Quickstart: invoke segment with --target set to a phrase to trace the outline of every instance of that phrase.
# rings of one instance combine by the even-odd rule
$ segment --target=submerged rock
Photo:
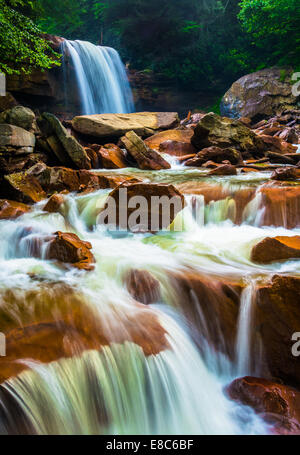
[[[137,163],[139,168],[145,170],[153,170],[170,169],[171,167],[169,163],[165,160],[163,158],[159,153],[154,150],[150,149],[145,143],[134,131],[126,132],[126,135],[122,137],[121,141],[124,146],[130,155],[134,158]]]
[[[276,383],[266,379],[250,377],[245,377],[234,380],[226,389],[228,396],[232,399],[252,408],[273,428],[273,432],[279,434],[300,434],[300,392],[292,388],[285,385]]]
[[[227,164],[223,164],[210,171],[208,175],[224,176],[229,175],[237,175],[237,171],[235,167],[233,165]]]
[[[137,270],[135,269],[128,272],[125,277],[125,283],[129,293],[130,293],[135,300],[146,305],[148,305],[159,302],[161,298],[160,285],[159,281],[149,272],[145,270]]]
[[[65,200],[63,194],[55,194],[51,196],[46,204],[43,208],[43,211],[47,212],[52,213],[58,212],[60,208],[63,204]]]
[[[254,262],[265,264],[278,261],[285,260],[300,258],[300,236],[295,236],[291,237],[285,236],[278,236],[273,238],[268,237],[264,239],[253,247],[251,253],[251,260]]]
[[[288,168],[287,167],[283,168],[277,169],[272,173],[271,178],[272,180],[285,181],[286,181],[293,180],[291,181],[298,180],[300,177],[300,168],[290,167]]]
[[[66,263],[71,264],[75,267],[80,269],[89,271],[94,269],[95,258],[91,252],[92,246],[89,242],[82,241],[76,234],[68,233],[63,233],[58,231],[54,235],[54,239],[50,241],[50,243],[48,246],[46,256],[49,259],[54,259]]]
[[[73,129],[85,135],[102,138],[109,137],[120,137],[130,131],[133,131],[140,136],[145,137],[152,135],[157,131],[169,129],[178,126],[179,122],[178,114],[173,112],[160,112],[156,113],[146,112],[139,112],[141,113],[89,115],[75,117],[72,122]]]
[[[297,98],[292,93],[292,86],[291,81],[292,73],[294,72],[292,68],[269,68],[244,76],[234,83],[224,96],[221,103],[221,114],[233,118],[246,117],[253,118],[261,116],[270,116],[291,108],[296,107]]]

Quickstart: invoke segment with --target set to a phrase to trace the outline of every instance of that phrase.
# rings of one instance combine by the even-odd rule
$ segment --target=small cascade
[[[254,341],[253,336],[253,332],[255,301],[256,282],[252,279],[249,285],[243,290],[240,302],[240,311],[239,315],[237,336],[236,343],[236,362],[237,376],[245,376],[254,374],[253,367],[253,347]]]
[[[129,113],[134,111],[133,99],[124,64],[123,64],[117,51],[113,48],[101,46],[97,46],[91,43],[83,41],[70,41],[66,40],[62,42],[63,68],[65,83],[65,95],[67,106],[72,98],[74,100],[74,75],[81,106],[81,113],[85,115],[107,113]]]

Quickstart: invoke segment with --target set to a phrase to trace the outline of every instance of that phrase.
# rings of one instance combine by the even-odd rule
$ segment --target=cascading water
[[[81,114],[122,113],[129,113],[134,111],[133,97],[124,66],[117,51],[113,48],[101,46],[97,46],[91,43],[82,41],[72,41],[64,40],[61,49],[63,56],[63,67],[65,82],[65,95],[67,104],[74,96],[72,81],[75,75],[76,83],[81,106]]]
[[[234,185],[242,184],[225,179],[224,192],[230,188],[233,196],[222,203],[205,202],[205,197],[197,194],[187,196],[187,207],[177,216],[183,218],[183,230],[179,232],[159,232],[155,234],[115,235],[97,223],[97,216],[111,190],[103,190],[83,195],[67,195],[59,213],[47,213],[41,210],[46,201],[36,204],[33,210],[14,221],[0,221],[0,274],[1,320],[6,322],[8,329],[52,321],[60,328],[62,324],[62,318],[72,312],[66,323],[73,324],[73,319],[82,321],[86,312],[91,312],[92,316],[88,323],[96,324],[91,334],[103,332],[103,338],[108,340],[100,350],[90,349],[77,352],[76,336],[65,332],[64,343],[73,347],[71,358],[58,358],[49,364],[22,358],[17,361],[30,368],[20,374],[5,381],[0,388],[0,431],[5,434],[20,430],[8,404],[7,396],[23,415],[29,432],[41,434],[133,434],[189,433],[200,434],[256,434],[269,432],[263,422],[248,409],[231,402],[223,392],[223,387],[238,375],[249,372],[249,358],[255,284],[246,286],[259,275],[263,277],[275,272],[300,273],[299,262],[293,261],[280,264],[258,265],[249,260],[252,244],[267,236],[292,235],[298,230],[258,226],[249,207],[242,226],[234,223]],[[45,259],[45,245],[50,234],[58,230],[75,233],[92,244],[97,266],[93,272],[85,273]],[[227,297],[228,285],[225,290],[217,283],[220,278],[243,281],[244,289],[241,300],[238,340],[238,358],[231,359],[226,350],[226,340],[217,310]],[[148,308],[137,304],[124,284],[124,277],[131,269],[148,271],[160,283],[161,298]],[[167,334],[168,347],[159,349],[156,354],[146,354],[139,344],[145,340],[147,345],[158,338],[143,317],[149,313],[155,315]],[[207,285],[201,284],[200,292],[188,292],[183,297],[174,284],[173,277],[184,276],[192,273],[207,279]],[[152,173],[133,171],[137,177],[181,184],[189,171],[177,170]],[[192,198],[199,204],[199,211],[194,213]],[[70,295],[70,289],[78,296],[79,302]],[[131,334],[132,326],[137,332],[135,339]],[[62,285],[62,295],[55,293]],[[122,171],[132,176],[133,170]],[[64,306],[70,297],[69,308]]]

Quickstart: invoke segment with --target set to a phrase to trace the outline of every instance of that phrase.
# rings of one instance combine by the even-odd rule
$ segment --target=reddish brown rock
[[[153,170],[170,169],[171,167],[169,163],[165,160],[163,158],[160,154],[154,150],[150,149],[145,143],[134,131],[131,131],[121,138],[122,143],[130,155],[134,158],[137,163],[139,168],[145,170]]]
[[[5,197],[9,197],[18,201],[26,203],[35,203],[40,201],[46,198],[46,194],[43,189],[38,180],[27,172],[18,173],[7,175],[3,178],[5,179],[1,186],[0,193]]]
[[[237,171],[235,167],[229,164],[223,164],[225,165],[221,165],[216,168],[211,170],[209,173],[209,175],[225,176],[226,175],[237,175]]]
[[[121,149],[117,146],[113,144],[106,144],[106,145],[100,148],[98,152],[99,156],[100,155],[103,168],[108,169],[117,169],[124,168],[128,167],[126,160],[125,154],[122,149]]]
[[[114,216],[112,221],[122,229],[134,231],[157,231],[163,229],[167,229],[174,220],[176,216],[185,206],[184,196],[172,185],[160,184],[140,183],[126,184],[126,183],[116,188],[109,196],[107,205],[100,214],[99,222],[104,223],[110,222],[106,219],[107,211]],[[132,204],[129,202],[133,202],[135,197],[143,197],[144,205],[139,206],[140,202]],[[139,217],[132,219],[138,208]],[[163,198],[165,204],[159,204],[159,198]],[[109,205],[113,199],[114,205]]]
[[[251,256],[251,260],[254,262],[265,264],[278,261],[285,260],[300,258],[300,236],[286,237],[288,236],[278,236],[273,238],[267,237],[257,244],[252,248]]]
[[[161,298],[160,288],[160,284],[158,280],[154,278],[152,274],[145,270],[138,270],[134,269],[127,273],[125,277],[125,281],[128,291],[136,301],[147,305],[159,302]]]
[[[55,194],[51,196],[46,204],[42,210],[50,213],[60,212],[59,211],[60,208],[64,202],[64,196],[61,194]]]
[[[300,434],[300,392],[290,387],[261,378],[247,377],[234,380],[225,390],[230,398],[247,406],[250,406],[268,422],[269,422],[272,428],[272,432],[282,434]]]
[[[172,156],[183,156],[192,154],[196,154],[196,150],[191,143],[175,141],[171,140],[167,140],[167,141],[161,143],[159,147],[159,152],[168,154]]]
[[[170,130],[163,131],[152,136],[146,139],[145,142],[148,147],[159,152],[161,144],[167,141],[178,142],[181,144],[191,144],[191,138],[194,134],[192,130],[188,129],[176,129]]]
[[[217,163],[221,163],[225,160],[228,160],[232,164],[237,164],[243,161],[240,152],[233,148],[226,148],[222,149],[221,147],[212,147],[206,148],[202,150],[193,158],[189,160],[184,164],[187,166],[202,166],[205,162],[210,161]]]
[[[42,283],[39,287],[31,290],[0,290],[2,304],[0,310],[1,330],[6,336],[6,357],[0,357],[0,383],[17,375],[30,366],[23,359],[31,359],[38,362],[47,363],[64,358],[77,356],[86,350],[99,350],[112,343],[122,343],[129,341],[134,343],[141,347],[146,355],[155,355],[164,350],[169,348],[165,330],[161,325],[155,311],[145,306],[133,302],[129,309],[112,305],[110,309],[104,316],[90,304],[79,290],[60,283]],[[12,316],[11,308],[15,308]]]
[[[31,210],[30,206],[18,202],[6,200],[0,200],[0,219],[14,219],[26,213]]]
[[[296,277],[281,275],[274,275],[271,280],[259,286],[256,294],[255,309],[255,324],[254,331],[261,340],[264,351],[264,360],[268,369],[273,378],[277,378],[289,384],[296,385],[300,383],[300,366],[299,357],[294,356],[292,350],[297,340],[291,340],[294,334],[299,333],[300,321],[300,304],[299,300],[300,290],[300,278]]]
[[[54,238],[50,242],[47,251],[47,258],[51,260],[57,260],[66,263],[71,264],[75,267],[84,270],[93,270],[94,268],[95,258],[91,252],[92,246],[89,242],[82,241],[76,234],[67,233],[63,233],[58,231],[54,234]]]
[[[290,143],[291,144],[298,144],[299,137],[299,133],[298,135],[297,132],[295,128],[287,128],[289,127],[285,128],[280,132],[279,137],[286,142]]]
[[[290,167],[288,168],[286,167],[284,168],[277,169],[272,173],[271,178],[272,180],[285,181],[286,181],[293,180],[291,181],[298,180],[300,177],[300,168]]]
[[[262,135],[260,136],[259,136],[265,145],[266,149],[272,152],[273,152],[281,154],[292,153],[296,153],[298,148],[284,141],[278,137],[270,136],[266,135]]]
[[[292,229],[300,225],[300,185],[288,185],[284,182],[274,182],[267,184],[261,187],[259,191],[262,197],[261,206],[265,208],[262,218],[261,223],[262,226],[282,226],[288,229]]]

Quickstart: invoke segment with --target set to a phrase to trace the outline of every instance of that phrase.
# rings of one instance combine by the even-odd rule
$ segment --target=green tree
[[[31,15],[34,19],[37,14],[37,10],[35,10],[33,2],[22,0],[0,0],[0,71],[10,74],[23,72],[28,73],[34,68],[39,68],[44,69],[58,64],[58,57],[50,47],[47,42],[41,35],[40,29],[36,26],[32,19],[26,15]]]
[[[244,28],[253,38],[253,46],[257,49],[263,50],[263,61],[261,61],[261,66],[273,64],[290,64],[296,66],[300,65],[300,7],[299,0],[242,0],[240,4],[241,10],[240,9],[239,17]]]

